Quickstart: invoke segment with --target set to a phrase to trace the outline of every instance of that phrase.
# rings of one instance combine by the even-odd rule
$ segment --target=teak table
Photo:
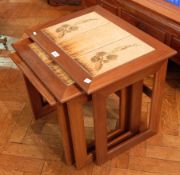
[[[51,106],[57,105],[58,117],[62,134],[64,148],[66,161],[69,164],[75,163],[78,169],[94,159],[95,159],[97,164],[101,164],[109,159],[148,138],[157,132],[159,123],[162,98],[166,72],[167,61],[169,57],[173,56],[176,52],[165,45],[102,8],[98,6],[95,6],[69,15],[48,23],[44,25],[31,28],[26,33],[30,37],[18,42],[13,45],[17,53],[11,56],[12,58],[22,71],[24,75],[34,112],[40,116],[53,109],[49,107],[44,107],[44,101],[39,94],[41,94]],[[107,126],[107,98],[112,94],[116,94],[119,98],[120,103],[119,114],[119,126],[113,131],[108,133]],[[95,141],[87,146],[83,116],[83,106],[87,101],[92,101],[93,110],[94,130]],[[151,98],[151,105],[150,114],[147,127],[141,130],[140,122],[142,101],[142,96],[143,92]],[[152,89],[144,84],[143,80],[153,74],[154,81]]]
[[[66,163],[69,165],[74,163],[74,155],[76,166],[79,168],[89,162],[93,160],[94,145],[89,145],[89,148],[87,148],[85,133],[84,122],[82,110],[84,104],[92,99],[92,97],[87,95],[81,90],[73,84],[74,82],[70,78],[61,68],[57,68],[57,64],[52,62],[52,59],[47,56],[39,46],[28,39],[23,40],[13,45],[19,53],[20,57],[16,54],[11,55],[11,57],[18,67],[22,70],[29,95],[34,115],[37,119],[54,110],[56,104],[58,118],[61,131],[62,139],[64,147]],[[62,82],[71,84],[71,86],[63,87],[60,92],[66,94],[66,91],[69,97],[61,95],[52,96],[47,88],[52,89],[50,81],[54,81],[52,77],[60,78],[56,80],[60,83],[58,85],[54,85],[57,90],[59,90],[63,84]],[[47,77],[47,75],[39,72],[39,68],[37,71],[32,71],[36,65],[41,66],[47,65],[55,73],[53,74],[49,73],[47,81],[43,83],[40,80]],[[120,128],[114,132],[109,133],[107,138],[111,139],[118,132],[122,132],[127,126],[125,123],[125,114],[121,114],[120,123]],[[124,99],[124,91],[118,92],[117,93],[121,100]],[[37,54],[34,54],[30,48],[35,49]],[[24,56],[21,47],[26,50]],[[49,105],[43,101],[43,96],[49,104]],[[34,62],[34,59],[38,60],[41,62]],[[74,152],[73,154],[72,142],[74,148]],[[27,48],[28,44],[31,47]],[[122,112],[125,109],[121,108]],[[68,90],[73,88],[75,90]],[[44,67],[45,71],[47,67]]]

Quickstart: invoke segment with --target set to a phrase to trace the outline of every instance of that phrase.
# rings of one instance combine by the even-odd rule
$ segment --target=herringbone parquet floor
[[[21,74],[7,58],[7,64],[1,64],[3,58],[0,58],[0,175],[180,175],[180,72],[172,66],[169,71],[167,77],[165,93],[161,118],[161,123],[159,134],[144,142],[104,164],[101,168],[92,163],[83,169],[78,171],[71,167],[66,166],[63,162],[63,153],[59,130],[56,120],[55,114],[50,114],[42,119],[35,121],[31,110],[24,83]],[[66,6],[56,8],[48,6],[45,0],[0,0],[0,34],[5,34],[17,37],[21,37],[25,28],[72,12],[80,7],[70,7]],[[144,99],[144,108],[148,109],[148,101]]]

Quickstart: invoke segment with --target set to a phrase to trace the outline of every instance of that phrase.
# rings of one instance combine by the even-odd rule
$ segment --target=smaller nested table
[[[42,105],[36,104],[41,99],[34,94],[41,93],[47,100],[52,105],[56,104],[58,111],[58,116],[63,135],[63,139],[66,161],[70,164],[74,162],[78,168],[83,166],[95,158],[97,164],[101,164],[109,159],[133,146],[155,134],[158,130],[161,105],[168,58],[177,53],[170,48],[102,8],[98,6],[96,6],[69,15],[48,23],[44,25],[32,28],[27,31],[29,38],[18,42],[14,44],[14,48],[19,56],[15,55],[11,57],[24,73],[34,112],[37,105],[39,111]],[[107,129],[107,98],[112,94],[116,94],[120,101],[119,116],[119,126],[113,131],[109,132]],[[86,140],[83,116],[83,105],[89,101],[92,101],[93,107],[94,131],[95,140],[88,146]],[[143,92],[151,98],[151,104],[150,115],[146,127],[142,129],[140,124],[142,97]],[[154,84],[152,89],[145,85],[143,79],[151,75],[154,77]],[[32,84],[37,88],[36,92],[33,92]]]

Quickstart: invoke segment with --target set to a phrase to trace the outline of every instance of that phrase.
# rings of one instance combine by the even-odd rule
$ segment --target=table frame
[[[158,132],[160,117],[161,108],[163,93],[164,86],[166,74],[167,60],[158,64],[158,69],[154,67],[150,67],[150,73],[154,73],[154,83],[152,91],[152,97],[149,122],[149,125],[147,130],[139,132],[139,122],[141,107],[141,103],[143,88],[142,80],[135,80],[139,78],[134,78],[135,83],[131,84],[132,88],[132,97],[130,106],[131,108],[130,116],[132,119],[132,124],[130,121],[130,130],[132,133],[134,135],[123,142],[118,141],[123,135],[118,136],[114,147],[109,148],[107,139],[106,120],[106,111],[105,102],[108,95],[129,84],[128,79],[126,79],[123,84],[121,80],[111,86],[98,91],[93,94],[94,118],[95,137],[96,153],[96,161],[99,165],[112,158],[116,155],[143,141]],[[141,77],[146,75],[146,71],[140,72],[133,76]],[[94,106],[99,106],[98,109]]]

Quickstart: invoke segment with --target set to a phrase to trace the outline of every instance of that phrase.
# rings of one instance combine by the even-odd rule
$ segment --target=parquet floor
[[[63,153],[59,130],[56,119],[55,114],[50,114],[42,119],[35,121],[31,110],[22,76],[18,70],[7,57],[6,64],[0,64],[0,175],[180,175],[180,75],[179,68],[171,67],[167,76],[166,87],[163,104],[159,134],[144,142],[104,164],[101,168],[92,163],[83,169],[78,171],[71,167],[66,166],[63,162]],[[0,34],[5,34],[17,37],[21,37],[24,30],[29,26],[44,22],[49,20],[72,12],[79,9],[79,7],[69,7],[67,6],[55,8],[47,5],[45,0],[0,0]],[[4,61],[0,57],[0,63]],[[144,104],[148,103],[145,98]]]

